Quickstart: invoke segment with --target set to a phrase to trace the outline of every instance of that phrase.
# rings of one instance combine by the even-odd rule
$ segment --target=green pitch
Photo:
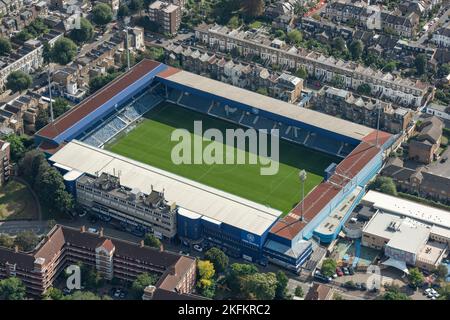
[[[109,144],[105,148],[113,152],[159,168],[262,204],[278,209],[287,214],[301,198],[301,187],[298,175],[299,169],[304,169],[309,173],[305,185],[305,195],[321,182],[324,170],[331,162],[339,163],[339,159],[280,139],[280,161],[278,174],[270,176],[260,175],[260,164],[215,164],[211,165],[203,164],[174,164],[171,159],[172,148],[179,142],[170,140],[173,129],[182,128],[189,130],[193,137],[194,120],[201,120],[203,125],[203,132],[209,128],[217,128],[223,132],[227,129],[235,129],[241,127],[230,123],[168,103],[163,103],[146,114],[145,119],[130,132],[115,139]],[[212,143],[208,141],[205,145]]]

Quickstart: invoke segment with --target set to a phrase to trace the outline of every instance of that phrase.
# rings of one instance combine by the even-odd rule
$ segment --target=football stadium
[[[313,249],[311,238],[327,244],[337,237],[343,223],[365,192],[365,186],[381,167],[385,152],[395,140],[394,136],[252,92],[150,60],[144,60],[124,74],[36,133],[36,143],[49,157],[49,161],[64,174],[68,190],[77,198],[75,183],[84,175],[97,177],[103,173],[118,176],[123,187],[149,194],[156,190],[162,194],[165,200],[176,205],[176,238],[193,243],[208,242],[223,249],[232,255],[255,261],[267,260],[295,271],[307,260]],[[171,151],[176,143],[170,139],[174,129],[187,129],[192,136],[194,121],[202,121],[203,129],[215,128],[220,130],[253,128],[280,135],[279,169],[277,174],[264,176],[259,173],[261,165],[247,164],[174,164],[171,158]],[[98,216],[109,215],[103,220],[118,219],[123,224],[163,237],[172,238],[131,216],[124,214],[119,210],[95,211]],[[301,169],[307,170],[307,178],[304,185],[305,199],[301,201],[301,184],[298,174]],[[246,157],[250,153],[246,145]]]

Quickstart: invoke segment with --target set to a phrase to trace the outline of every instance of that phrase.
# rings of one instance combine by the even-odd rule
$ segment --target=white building
[[[426,113],[429,114],[434,115],[444,120],[449,120],[450,122],[450,106],[441,105],[432,103],[431,103],[427,106],[426,111]]]
[[[431,41],[435,43],[437,45],[443,47],[450,47],[450,27],[439,28],[433,35]]]

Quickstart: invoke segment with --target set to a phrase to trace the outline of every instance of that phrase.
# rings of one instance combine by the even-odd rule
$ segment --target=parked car
[[[192,247],[197,251],[200,252],[204,251],[203,250],[203,249],[200,245],[196,244]]]
[[[348,269],[346,268],[348,267],[343,267],[342,270],[344,274],[345,275],[349,275],[350,274]]]
[[[98,230],[96,228],[90,227],[89,229],[88,227],[88,232],[96,234],[98,233]]]
[[[351,265],[350,267],[349,265],[348,270],[350,274],[350,275],[354,275],[355,273],[354,269]]]
[[[340,277],[344,275],[343,270],[342,272],[341,268],[337,267],[336,270],[336,274]]]

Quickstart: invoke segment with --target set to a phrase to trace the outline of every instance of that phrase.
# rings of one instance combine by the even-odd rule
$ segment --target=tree
[[[20,71],[14,71],[9,74],[7,78],[6,88],[9,89],[14,92],[19,92],[27,89],[31,87],[32,82],[32,78],[27,74],[22,71],[18,70]]]
[[[295,296],[299,297],[303,297],[304,296],[304,292],[301,286],[299,284],[295,289],[295,293],[294,291]]]
[[[401,292],[400,291],[399,287],[394,285],[392,285],[386,288],[386,292],[384,294],[381,298],[383,300],[412,300],[407,295]]]
[[[66,99],[59,97],[57,97],[52,104],[54,115],[55,118],[59,117],[70,109],[70,105],[68,101]]]
[[[14,244],[18,246],[22,251],[29,251],[33,250],[38,243],[39,242],[39,238],[34,232],[30,230],[19,232],[14,240]]]
[[[231,291],[237,294],[240,292],[241,288],[241,282],[243,277],[254,274],[258,272],[258,270],[256,266],[252,264],[245,264],[233,263],[230,267],[226,279],[227,284]]]
[[[379,189],[382,193],[386,193],[387,194],[396,196],[397,194],[397,192],[396,187],[394,182],[393,181],[391,182],[387,182],[382,184]]]
[[[78,290],[73,293],[73,294],[65,296],[63,299],[64,300],[101,300],[103,299],[94,293],[89,291],[80,291]]]
[[[46,300],[63,300],[64,298],[64,296],[61,290],[57,288],[51,287],[46,291],[46,292],[43,299]]]
[[[388,62],[384,65],[383,70],[386,72],[391,72],[395,70],[396,70],[397,66],[397,62],[392,60]]]
[[[80,28],[76,28],[71,31],[70,34],[70,38],[74,41],[80,44],[83,43],[87,42],[92,39],[92,38],[94,34],[94,29],[92,25],[86,18],[80,17]]]
[[[344,78],[343,77],[339,75],[334,75],[330,82],[331,86],[338,88],[344,88],[345,86]]]
[[[74,60],[78,50],[76,44],[72,40],[68,38],[62,37],[56,41],[51,49],[51,61],[58,63],[62,65],[65,65]]]
[[[237,29],[240,25],[241,23],[238,16],[232,16],[229,20],[227,25],[232,29]]]
[[[286,35],[284,31],[280,29],[279,29],[274,32],[275,38],[277,38],[281,40],[284,40],[286,37]]]
[[[145,236],[144,240],[144,244],[151,247],[157,248],[159,249],[161,245],[161,241],[152,234],[151,233],[147,233]]]
[[[416,68],[416,71],[418,75],[422,75],[426,73],[427,65],[427,58],[425,54],[418,54],[415,59],[414,64]]]
[[[439,299],[444,300],[450,300],[450,284],[446,283],[442,285],[441,284],[441,288],[437,290],[441,296],[440,295]]]
[[[109,74],[101,76],[93,77],[95,78],[90,79],[89,84],[90,92],[93,93],[101,88],[116,78],[120,73],[112,73],[114,74]]]
[[[104,3],[100,3],[100,4],[95,5],[92,11],[94,24],[95,23],[99,25],[105,25],[112,21],[113,15],[113,14],[112,10],[110,6]]]
[[[20,279],[16,277],[11,277],[3,280],[0,280],[0,300],[24,300],[26,295],[26,289],[24,285]]]
[[[350,45],[349,50],[353,59],[353,60],[357,60],[361,58],[364,48],[362,41],[358,40],[353,40]]]
[[[28,32],[28,31],[24,29],[25,30],[20,31],[15,37],[15,39],[20,41],[23,42],[27,41],[33,38],[33,35]]]
[[[408,278],[411,285],[415,288],[419,287],[423,284],[424,280],[424,276],[423,275],[418,268],[411,268],[410,270],[409,268],[409,273]]]
[[[300,78],[305,79],[308,77],[308,73],[305,67],[301,66],[303,67],[298,68],[295,73],[296,76]]]
[[[0,55],[6,55],[10,53],[11,51],[11,43],[8,38],[0,37]]]
[[[333,295],[333,300],[344,300],[344,299],[341,294],[337,293],[336,291]]]
[[[344,52],[347,50],[346,45],[346,44],[345,40],[341,37],[336,37],[333,42],[333,48],[338,51],[343,53]]]
[[[56,220],[52,219],[51,219],[47,221],[47,225],[49,229],[51,229],[57,224]]]
[[[42,152],[36,149],[31,150],[26,152],[22,158],[19,162],[19,174],[33,187],[40,170],[41,166],[47,168],[48,164],[44,155]]]
[[[141,12],[144,6],[144,4],[143,0],[131,0],[129,4],[129,9],[133,12]]]
[[[134,281],[133,282],[131,288],[133,296],[137,299],[141,298],[144,292],[144,290],[147,286],[156,284],[157,280],[157,277],[153,274],[147,273],[143,273],[139,275],[138,275]]]
[[[47,110],[40,110],[37,115],[35,122],[35,130],[37,131],[41,129],[46,126],[49,122],[49,116]]]
[[[443,280],[447,277],[448,271],[448,269],[446,265],[442,264],[440,264],[436,269],[435,271],[438,276],[439,279]]]
[[[263,95],[268,96],[268,91],[266,87],[259,87],[256,91],[256,93]]]
[[[264,0],[243,0],[243,5],[242,3],[244,15],[248,18],[253,18],[261,16],[264,12],[265,3]]]
[[[277,299],[286,299],[287,295],[287,288],[288,280],[289,280],[285,273],[283,271],[279,270],[278,272],[277,270],[276,277],[277,281],[275,297]]]
[[[438,67],[438,71],[437,73],[438,77],[443,78],[450,74],[450,63],[445,63],[447,64],[442,64]]]
[[[214,265],[210,261],[206,260],[198,260],[197,264],[197,268],[198,276],[197,286],[201,294],[206,297],[211,298],[215,295],[215,283],[214,278],[215,272]]]
[[[335,273],[337,265],[336,261],[332,259],[328,258],[329,259],[325,259],[322,264],[321,270],[324,275],[329,277],[333,275]]]
[[[214,269],[219,273],[224,272],[228,266],[229,262],[229,259],[227,255],[221,250],[215,247],[214,247],[210,249],[205,253],[205,259],[210,261],[214,266]]]
[[[302,41],[303,37],[301,32],[299,30],[295,29],[287,33],[287,38],[290,44],[292,44],[299,45]]]
[[[14,245],[14,239],[10,236],[6,234],[0,233],[0,245],[1,247],[12,248]]]
[[[123,4],[121,4],[118,11],[117,15],[119,18],[123,18],[129,16],[129,9],[127,5]]]
[[[267,273],[257,273],[247,276],[243,278],[242,289],[243,294],[247,299],[266,300],[273,300],[275,297],[277,285],[277,280],[276,275],[272,272]]]
[[[15,134],[9,134],[3,139],[6,141],[10,143],[10,152],[12,160],[12,161],[16,162],[18,161],[24,156],[26,149],[23,142],[23,139],[19,136]]]
[[[357,92],[361,95],[366,95],[366,96],[371,94],[371,88],[369,84],[364,83],[360,85],[359,85],[357,89]]]

